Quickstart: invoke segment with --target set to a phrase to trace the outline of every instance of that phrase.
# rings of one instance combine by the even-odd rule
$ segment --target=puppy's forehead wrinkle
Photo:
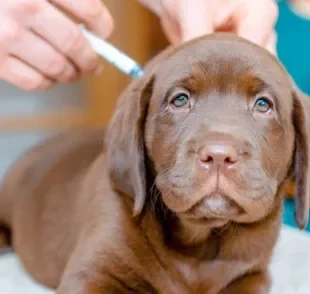
[[[159,67],[160,83],[164,85],[187,81],[207,84],[216,82],[217,86],[230,84],[230,87],[237,84],[241,77],[244,83],[251,84],[251,87],[258,88],[265,86],[271,86],[282,87],[290,84],[287,77],[287,73],[276,59],[262,48],[250,45],[246,42],[231,42],[228,40],[219,40],[215,38],[205,38],[188,44],[177,50],[161,63]]]
[[[236,40],[233,36],[234,40],[232,43],[229,36],[218,36],[204,37],[193,41],[188,43],[181,47],[170,56],[170,58],[177,58],[181,56],[184,61],[184,57],[184,56],[188,56],[185,60],[196,60],[200,58],[210,59],[211,58],[216,61],[223,56],[228,60],[242,61],[240,60],[246,61],[247,64],[252,66],[254,65],[261,64],[262,61],[267,61],[272,64],[276,66],[277,69],[283,69],[279,65],[278,60],[271,54],[266,50],[245,40]]]
[[[193,65],[189,65],[184,69],[180,69],[176,72],[163,73],[157,87],[158,93],[162,93],[161,96],[169,97],[171,93],[178,88],[187,90],[193,95],[208,94],[218,98],[228,98],[226,102],[227,103],[231,102],[231,96],[236,96],[236,98],[241,99],[240,94],[244,98],[251,99],[259,93],[266,92],[273,96],[280,91],[283,91],[283,82],[274,83],[275,77],[268,74],[263,71],[257,73],[246,67],[237,69],[234,63],[223,59],[222,61],[216,62],[216,66],[212,68],[215,62],[211,61],[201,61]]]

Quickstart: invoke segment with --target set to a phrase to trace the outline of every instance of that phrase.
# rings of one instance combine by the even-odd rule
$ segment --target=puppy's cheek
[[[186,198],[186,192],[181,192],[180,189],[171,188],[166,185],[162,185],[158,184],[158,187],[161,193],[161,198],[163,202],[168,208],[169,209],[174,212],[178,212],[185,211],[187,207],[186,204],[187,203]]]
[[[258,221],[268,215],[273,207],[278,188],[278,182],[277,180],[266,175],[264,171],[257,165],[249,165],[238,173],[235,174],[233,181],[223,178],[220,179],[220,185],[223,189],[223,191],[245,211],[242,214],[237,216],[233,221],[240,222],[251,222]]]
[[[189,205],[188,203],[191,203],[190,195],[192,195],[190,185],[188,185],[188,179],[184,175],[183,171],[179,173],[174,172],[168,173],[167,172],[163,173],[158,173],[156,180],[156,185],[160,192],[161,192],[161,196],[162,200],[167,207],[172,211],[177,212],[186,210]]]
[[[271,193],[276,192],[277,183],[274,179],[267,175],[268,174],[265,170],[261,165],[259,160],[253,160],[253,161],[243,165],[234,175],[234,182],[239,190],[243,192],[248,198],[253,199],[258,199],[262,197],[266,194],[270,194]]]
[[[171,154],[170,159],[165,159],[164,164],[160,164],[157,169],[157,184],[163,188],[161,189],[169,189],[174,190],[176,194],[181,193],[186,193],[193,192],[193,187],[197,187],[200,183],[199,176],[192,160],[190,160],[185,156],[179,155],[175,155],[175,158]]]
[[[239,223],[248,223],[260,221],[270,214],[271,211],[273,206],[273,197],[264,197],[266,198],[259,200],[261,201],[252,201],[252,203],[249,203],[245,209],[245,213],[237,217],[234,221],[238,222]]]
[[[253,222],[258,221],[266,217],[271,211],[274,206],[275,202],[275,196],[277,189],[276,187],[268,187],[270,188],[260,191],[254,191],[248,190],[247,196],[245,195],[240,203],[245,213],[238,217],[236,221],[243,223],[244,222]]]

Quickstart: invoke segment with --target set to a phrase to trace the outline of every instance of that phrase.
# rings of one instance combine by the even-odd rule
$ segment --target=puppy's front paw
[[[228,286],[219,293],[221,294],[266,294],[270,293],[270,286],[271,284],[269,276],[265,273],[258,273],[260,274],[255,274],[247,276],[246,276],[235,281]]]

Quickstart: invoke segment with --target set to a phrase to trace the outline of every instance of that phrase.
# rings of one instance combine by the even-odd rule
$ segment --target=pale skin
[[[309,18],[310,14],[310,1],[308,0],[291,0],[289,1],[294,10],[296,11],[302,16]]]
[[[91,30],[101,37],[106,39],[113,33],[114,27],[113,17],[106,6],[99,0],[8,0],[0,2],[0,78],[22,89],[30,91],[39,90],[45,90],[57,83],[68,83],[77,79],[86,74],[100,74],[102,70],[102,64],[99,58],[90,47],[78,27],[77,22],[82,22]],[[274,0],[140,0],[141,3],[158,15],[165,33],[171,43],[177,44],[205,34],[217,31],[230,31],[261,45],[274,52],[276,37],[274,30],[274,26],[277,19],[277,6]]]

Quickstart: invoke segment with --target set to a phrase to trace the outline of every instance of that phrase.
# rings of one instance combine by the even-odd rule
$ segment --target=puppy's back
[[[104,129],[83,129],[81,130],[71,130],[55,135],[26,151],[9,169],[0,186],[0,224],[10,226],[12,219],[12,215],[13,203],[19,200],[24,195],[28,194],[44,184],[47,189],[49,185],[59,184],[71,181],[86,169],[99,155],[103,150]]]

